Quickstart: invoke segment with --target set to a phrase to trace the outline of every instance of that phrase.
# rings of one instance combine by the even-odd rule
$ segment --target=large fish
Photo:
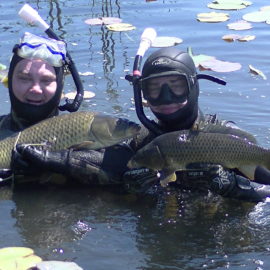
[[[165,184],[176,179],[175,171],[181,170],[185,170],[188,164],[197,163],[204,163],[219,164],[226,168],[232,169],[237,168],[245,175],[251,179],[254,179],[255,166],[260,165],[270,170],[270,149],[266,149],[245,138],[234,135],[221,133],[210,132],[204,131],[184,130],[164,134],[156,138],[151,142],[136,152],[127,165],[131,168],[146,167],[155,170],[161,170],[163,177],[161,183]]]
[[[134,136],[139,133],[140,127],[139,125],[126,119],[106,115],[92,112],[76,112],[69,114],[65,114],[44,120],[12,136],[0,141],[0,168],[10,168],[11,156],[12,150],[16,145],[20,143],[37,145],[44,144],[48,145],[49,149],[53,151],[57,150],[66,149],[72,147],[78,149],[97,149],[110,146],[116,144]]]

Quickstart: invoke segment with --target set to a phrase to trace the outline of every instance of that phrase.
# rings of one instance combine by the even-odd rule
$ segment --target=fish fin
[[[253,165],[244,165],[240,167],[238,167],[238,170],[251,180],[254,180],[255,172],[255,170],[257,166]]]
[[[175,171],[171,172],[172,171],[163,170],[165,171],[161,171],[160,176],[160,183],[162,187],[168,186],[166,185],[171,182],[175,182],[177,178],[176,175]]]
[[[68,148],[71,148],[75,150],[91,149],[93,149],[93,144],[94,146],[95,141],[84,141],[84,142],[77,144],[73,145],[70,147]]]

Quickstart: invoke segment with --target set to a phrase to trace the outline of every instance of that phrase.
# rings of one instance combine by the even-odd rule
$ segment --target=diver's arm
[[[17,157],[19,154],[19,158],[13,162],[13,168],[15,171],[23,174],[25,169],[27,173],[29,168],[37,168],[41,171],[48,171],[63,174],[68,177],[84,184],[108,185],[121,183],[122,176],[127,169],[126,165],[133,152],[127,144],[121,144],[97,151],[95,150],[88,150],[78,151],[66,150],[56,151],[40,150],[32,146],[26,145],[17,145]],[[21,166],[24,162],[26,165]]]
[[[232,198],[252,202],[259,202],[264,200],[268,197],[270,197],[270,185],[265,185],[257,183],[246,178],[230,170],[227,170],[220,166],[219,172],[218,170],[216,176],[211,179],[209,183],[210,183],[210,189],[213,193],[221,195],[224,197]]]

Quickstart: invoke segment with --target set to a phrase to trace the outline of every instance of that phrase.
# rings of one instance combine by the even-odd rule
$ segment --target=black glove
[[[38,174],[42,171],[50,171],[58,173],[64,173],[66,169],[66,165],[70,151],[70,150],[55,151],[50,151],[37,148],[31,145],[25,144],[18,144],[15,150],[13,150],[12,157],[11,166],[12,170],[15,174],[32,175]]]
[[[159,179],[158,172],[145,168],[142,168],[138,169],[133,169],[128,171],[124,173],[123,178],[125,190],[131,193],[143,193],[147,191],[150,187],[155,185],[155,184],[159,183]]]

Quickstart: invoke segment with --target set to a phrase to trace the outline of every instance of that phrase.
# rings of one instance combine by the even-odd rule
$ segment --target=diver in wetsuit
[[[14,46],[8,73],[8,87],[11,106],[11,110],[9,114],[0,116],[0,139],[3,139],[32,125],[37,123],[42,120],[58,115],[60,110],[70,110],[71,102],[68,107],[65,105],[59,106],[64,84],[64,69],[70,69],[70,59],[67,58],[66,44],[62,41],[36,35],[26,32],[22,37],[19,43]],[[0,174],[3,179],[10,174],[10,170],[1,170]],[[77,89],[77,95],[82,95],[82,89]],[[76,85],[80,85],[79,81],[75,81]],[[76,73],[73,68],[72,72]]]
[[[225,121],[219,122],[214,115],[203,115],[198,106],[199,87],[196,69],[192,58],[186,53],[175,48],[164,48],[153,53],[145,62],[142,72],[141,85],[143,94],[152,112],[157,118],[161,133],[191,128],[198,123],[202,121],[227,125],[233,125],[233,123]],[[88,185],[116,185],[125,186],[129,191],[143,192],[153,185],[158,183],[158,173],[144,168],[129,170],[126,165],[131,156],[139,149],[145,145],[158,135],[148,129],[143,127],[139,137],[129,142],[121,144],[98,151],[93,150],[83,151],[75,151],[65,150],[53,152],[47,150],[41,151],[31,146],[18,146],[17,149],[23,159],[43,169],[64,174],[78,182]],[[216,194],[228,197],[250,201],[261,201],[270,195],[270,186],[253,182],[241,175],[237,171],[227,170],[218,165],[206,164],[190,164],[188,171],[178,172],[177,183],[169,185],[175,185],[179,188],[191,190],[209,190]],[[257,181],[263,181],[265,175],[269,177],[268,172],[258,168],[255,176]]]

